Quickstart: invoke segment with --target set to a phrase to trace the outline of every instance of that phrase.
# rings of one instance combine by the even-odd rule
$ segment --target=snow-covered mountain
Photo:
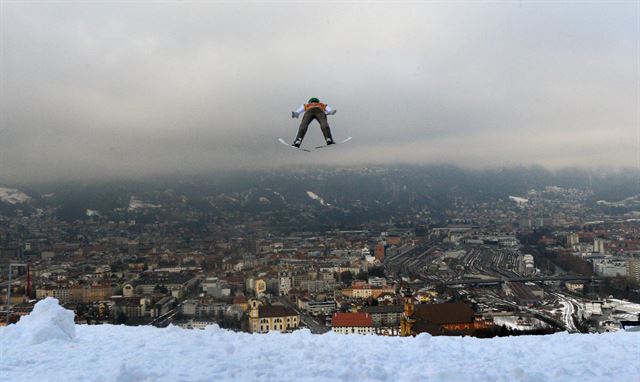
[[[518,205],[523,205],[527,203],[528,203],[529,200],[528,199],[516,196],[511,196],[510,194],[509,199],[513,201]]]
[[[131,211],[139,209],[159,208],[162,206],[145,202],[134,196],[132,196],[129,201],[128,210]]]
[[[30,201],[31,197],[24,193],[16,189],[0,187],[0,202],[2,202],[14,205],[16,204],[20,204]]]
[[[317,200],[321,205],[326,206],[331,206],[331,204],[326,202],[323,198],[319,196],[315,193],[311,191],[306,191],[306,192],[310,199]]]
[[[100,215],[99,211],[90,209],[86,209],[85,213],[87,217],[100,216]]]
[[[638,195],[631,196],[619,201],[611,202],[604,200],[600,200],[596,202],[599,205],[611,207],[623,207],[627,206],[640,205],[640,194],[636,194]]]
[[[272,333],[264,335],[231,332],[211,325],[204,330],[187,330],[171,326],[163,329],[147,326],[135,327],[104,325],[73,325],[73,313],[60,307],[55,299],[49,298],[38,303],[30,316],[24,317],[15,325],[0,328],[0,342],[2,349],[0,368],[3,379],[11,381],[322,381],[577,381],[637,381],[640,374],[640,333],[624,332],[585,335],[562,333],[544,336],[529,336],[482,339],[467,337],[433,337],[424,334],[408,338],[335,334],[313,335],[305,329],[289,334]]]

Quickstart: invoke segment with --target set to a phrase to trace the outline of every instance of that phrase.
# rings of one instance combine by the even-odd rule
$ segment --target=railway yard
[[[631,318],[640,313],[640,304],[627,303],[626,307],[589,295],[593,290],[598,288],[601,278],[572,274],[557,268],[551,273],[544,274],[534,267],[526,267],[527,260],[520,244],[513,241],[507,247],[492,242],[452,243],[440,238],[429,238],[412,245],[406,245],[389,252],[385,259],[385,265],[389,273],[419,289],[445,288],[457,296],[461,296],[476,305],[479,311],[492,317],[497,324],[519,329],[553,328],[570,332],[603,332],[617,329],[616,316]],[[584,293],[577,293],[567,288],[568,283],[578,283],[583,286]],[[594,312],[593,305],[602,307]]]

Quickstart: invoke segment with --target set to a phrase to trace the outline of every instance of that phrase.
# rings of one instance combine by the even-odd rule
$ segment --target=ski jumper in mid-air
[[[292,145],[299,148],[306,133],[309,125],[314,119],[318,121],[325,139],[327,145],[331,145],[335,143],[332,137],[329,125],[327,119],[327,115],[332,115],[336,113],[336,109],[332,109],[329,105],[320,102],[318,98],[311,98],[307,103],[300,106],[297,110],[292,112],[292,118],[298,118],[300,114],[304,111],[303,117],[299,127],[297,135]]]

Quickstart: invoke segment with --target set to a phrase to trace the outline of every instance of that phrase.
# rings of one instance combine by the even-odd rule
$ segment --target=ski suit
[[[300,144],[306,134],[309,125],[314,119],[318,121],[325,139],[328,144],[333,143],[333,140],[327,118],[327,114],[333,113],[331,107],[326,104],[318,102],[303,104],[294,112],[294,115],[298,115],[304,111],[305,112],[302,118],[296,138],[295,138],[294,143]]]

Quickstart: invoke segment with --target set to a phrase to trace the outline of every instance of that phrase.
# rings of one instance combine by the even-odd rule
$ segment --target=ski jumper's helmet
[[[314,98],[310,98],[308,102],[309,103],[318,103],[321,101],[317,98],[313,97]]]

